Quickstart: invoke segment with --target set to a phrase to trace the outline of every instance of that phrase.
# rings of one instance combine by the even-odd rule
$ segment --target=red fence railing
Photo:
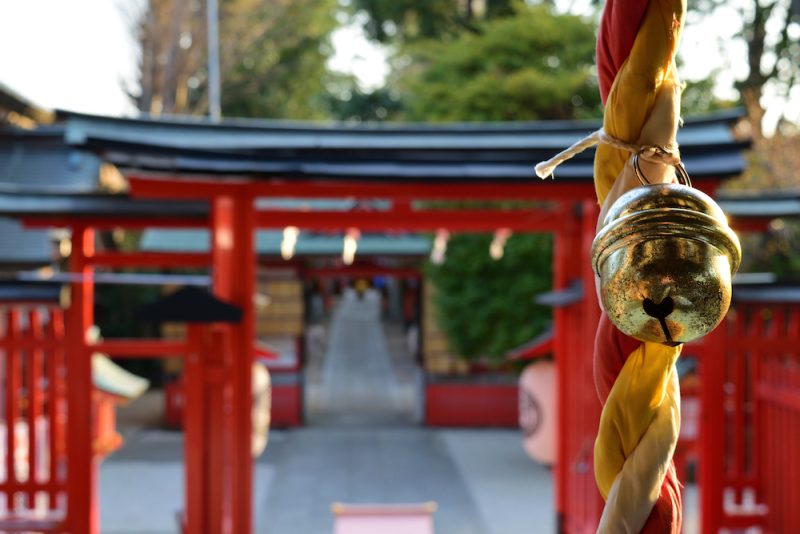
[[[800,532],[800,504],[797,485],[800,479],[800,391],[800,306],[769,306],[753,307],[753,322],[759,323],[765,334],[761,343],[752,345],[751,351],[758,359],[757,373],[751,373],[751,379],[754,384],[754,396],[748,400],[756,406],[755,413],[758,417],[756,435],[750,439],[756,449],[751,451],[759,473],[760,489],[769,508],[765,523],[766,531],[775,533]]]
[[[594,384],[592,364],[593,341],[599,317],[599,308],[594,295],[594,275],[588,255],[595,232],[598,209],[595,202],[583,202],[581,218],[569,217],[562,230],[556,235],[554,255],[554,288],[563,296],[552,302],[555,328],[553,347],[557,365],[558,445],[557,461],[554,470],[558,531],[571,534],[586,534],[595,532],[603,504],[594,479],[593,450],[601,409]]]
[[[738,302],[731,310],[726,320],[700,344],[700,383],[701,421],[698,439],[701,501],[700,505],[702,532],[717,533],[722,529],[735,530],[757,527],[768,532],[800,532],[800,509],[797,505],[796,483],[800,478],[800,463],[796,453],[800,448],[800,305],[794,303]]]
[[[796,486],[800,474],[800,373],[800,305],[738,301],[722,325],[699,344],[685,349],[698,355],[699,370],[700,423],[696,446],[700,473],[701,533],[717,533],[723,528],[735,530],[756,526],[773,533],[800,532],[800,514]],[[68,532],[69,478],[67,459],[67,396],[64,318],[61,309],[17,306],[0,309],[0,524],[0,531]],[[596,315],[596,303],[582,299],[555,310],[557,331],[554,343],[562,370],[560,375],[561,441],[559,454],[563,460],[557,467],[557,497],[561,532],[591,532],[596,526],[602,507],[593,479],[592,450],[600,408],[594,392],[589,351]],[[586,287],[591,287],[588,273],[578,273]],[[75,473],[76,477],[93,476],[89,473]]]
[[[682,358],[697,358],[699,372],[695,378],[681,383],[688,410],[700,415],[685,414],[689,427],[681,438],[676,457],[680,480],[690,482],[688,466],[695,465],[700,473],[695,479],[699,491],[700,533],[716,534],[722,531],[737,532],[752,528],[771,533],[800,532],[800,508],[796,486],[800,478],[800,366],[800,304],[737,301],[721,326],[704,339],[685,348]],[[602,509],[592,475],[591,454],[599,408],[588,403],[595,400],[584,339],[589,339],[588,319],[592,314],[578,302],[556,312],[556,322],[563,330],[554,340],[559,365],[564,366],[561,385],[570,393],[560,396],[562,442],[558,453],[566,459],[556,473],[556,487],[560,492],[561,532],[576,533],[594,531]]]
[[[0,310],[0,371],[3,388],[0,430],[0,450],[2,454],[0,471],[0,531],[22,531],[55,532],[64,530],[67,510],[66,400],[63,312],[59,309],[34,307],[28,308],[14,307]]]

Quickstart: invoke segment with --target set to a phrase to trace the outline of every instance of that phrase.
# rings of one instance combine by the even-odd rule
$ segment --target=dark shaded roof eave
[[[274,179],[287,180],[322,179],[334,181],[363,182],[376,182],[400,184],[431,183],[481,183],[490,184],[513,183],[539,183],[539,179],[532,173],[532,166],[521,166],[514,168],[463,168],[454,173],[452,168],[444,172],[432,167],[422,169],[409,166],[391,171],[378,172],[369,168],[360,169],[329,166],[307,166],[302,170],[264,169],[234,170],[224,167],[193,166],[189,165],[169,168],[151,165],[138,165],[132,166],[122,165],[123,173],[155,177],[166,176],[180,180],[181,176],[191,177],[238,176],[267,181]],[[686,165],[693,180],[722,180],[738,176],[745,168],[733,162],[730,166],[720,169],[714,168],[709,170],[693,168],[691,164]],[[593,179],[590,166],[575,166],[565,165],[558,168],[556,175],[556,182],[583,183],[590,185]],[[543,198],[547,197],[546,182],[543,186]]]
[[[0,129],[0,192],[19,193],[29,193],[78,194],[98,191],[102,166],[102,162],[96,155],[76,147],[69,146],[64,142],[65,125],[49,125],[30,130],[18,130]]]
[[[55,282],[32,282],[9,280],[0,280],[0,302],[59,302],[62,284]]]
[[[316,150],[358,149],[363,150],[460,150],[469,151],[511,149],[528,151],[535,148],[551,151],[559,150],[598,128],[600,122],[558,121],[527,123],[489,123],[451,124],[350,126],[270,121],[246,121],[245,126],[239,126],[240,121],[225,121],[218,123],[188,118],[177,120],[132,119],[71,114],[65,137],[67,144],[82,146],[117,143],[167,148],[171,150],[196,149],[213,152],[244,153],[248,151],[297,149]],[[678,140],[683,146],[732,141],[728,124],[732,115],[728,114],[687,121],[678,134]]]
[[[144,140],[132,141],[87,137],[79,147],[119,158],[124,154],[145,158],[169,157],[202,158],[224,161],[293,161],[299,159],[309,159],[317,161],[390,161],[448,163],[468,161],[506,163],[510,161],[523,161],[528,163],[543,158],[549,158],[564,147],[560,144],[555,147],[527,146],[492,146],[478,149],[468,146],[460,146],[445,148],[433,146],[407,147],[382,147],[378,148],[362,146],[342,147],[310,147],[294,146],[232,149],[216,149],[166,146],[149,143]],[[707,154],[738,153],[751,147],[750,141],[726,140],[681,145],[682,156],[694,156]],[[594,147],[574,156],[570,161],[592,161],[594,157]]]
[[[102,117],[72,113],[61,113],[68,120],[65,136],[67,144],[99,153],[107,160],[126,169],[182,174],[245,175],[254,179],[289,178],[426,181],[534,180],[533,165],[551,156],[599,126],[599,122],[564,121],[519,123],[393,124],[353,126],[275,121],[231,120],[215,123],[196,118],[144,119]],[[740,152],[749,145],[733,139],[728,124],[742,115],[739,109],[687,121],[678,136],[689,173],[696,178],[726,178],[740,173],[745,166]],[[592,152],[588,151],[559,168],[557,177],[567,180],[592,180]]]
[[[203,201],[159,200],[138,199],[123,195],[85,194],[64,195],[56,194],[18,194],[0,191],[0,216],[19,218],[42,216],[57,216],[62,215],[74,217],[115,216],[150,217],[148,216],[207,219],[209,212],[208,202]],[[729,194],[719,198],[719,204],[729,216],[746,218],[783,217],[800,217],[800,191],[799,193],[782,195],[771,194],[763,198],[752,196],[738,198]],[[543,185],[543,195],[547,185]]]
[[[602,119],[483,122],[476,121],[466,122],[413,123],[399,122],[362,123],[355,125],[331,121],[326,122],[266,119],[226,118],[221,122],[213,122],[207,117],[165,115],[153,118],[143,113],[140,117],[119,117],[96,115],[57,109],[56,118],[60,120],[78,119],[120,123],[120,124],[153,123],[167,127],[210,127],[221,131],[232,130],[246,130],[310,132],[326,131],[333,132],[343,132],[360,131],[372,134],[390,134],[398,132],[461,132],[465,133],[488,132],[560,131],[577,132],[598,129],[602,124]],[[746,116],[744,108],[732,108],[698,116],[684,117],[684,125],[693,126],[715,123],[732,124]]]
[[[37,126],[35,129],[27,130],[14,127],[4,126],[0,126],[0,140],[6,141],[38,139],[59,141],[63,141],[66,130],[65,124],[46,124]]]
[[[139,171],[156,174],[165,173],[200,175],[236,175],[265,180],[275,178],[287,179],[316,178],[395,181],[464,180],[476,181],[483,180],[491,182],[537,180],[532,169],[535,163],[553,154],[547,153],[525,159],[516,156],[514,160],[498,161],[465,158],[458,161],[402,160],[355,160],[341,154],[340,159],[314,160],[308,157],[261,159],[229,154],[217,155],[198,152],[168,153],[131,153],[124,150],[102,152],[104,158],[130,174]],[[741,154],[742,145],[734,144],[726,147],[721,147],[712,154],[698,154],[688,150],[684,155],[683,161],[692,177],[722,179],[738,175],[745,169],[745,162]],[[593,176],[593,163],[590,152],[586,157],[576,158],[561,165],[556,172],[558,179],[591,181]]]
[[[23,218],[41,216],[68,216],[72,217],[121,216],[144,217],[150,216],[204,219],[208,217],[209,209],[207,202],[201,201],[143,200],[120,195],[86,194],[65,195],[49,194],[16,194],[0,193],[0,216]]]
[[[739,193],[727,191],[718,194],[718,202],[725,212],[731,216],[743,218],[800,218],[800,190],[794,191],[772,191]]]

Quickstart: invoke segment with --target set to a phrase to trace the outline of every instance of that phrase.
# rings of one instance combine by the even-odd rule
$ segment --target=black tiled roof
[[[61,284],[54,282],[37,282],[13,281],[2,280],[0,283],[0,302],[25,302],[34,303],[39,302],[58,303],[60,298]]]
[[[67,195],[97,191],[100,161],[96,155],[66,145],[64,141],[64,127],[48,126],[31,131],[15,129],[0,129],[0,193],[14,193],[6,200],[12,204],[22,201],[24,197],[15,196],[20,193],[28,194],[28,206],[37,204],[37,195],[47,193]],[[48,230],[25,229],[17,221],[2,219],[0,223],[0,265],[15,267],[45,265],[52,262],[52,252]]]
[[[42,215],[99,216],[129,216],[145,218],[149,216],[184,217],[203,219],[207,218],[209,212],[207,202],[199,202],[147,200],[137,199],[124,195],[95,194],[77,195],[35,194],[0,194],[0,216],[19,217]]]
[[[73,146],[94,151],[121,167],[174,173],[246,175],[264,179],[277,178],[354,179],[384,181],[526,181],[534,179],[533,165],[549,157],[600,126],[600,122],[551,122],[428,124],[389,124],[354,126],[273,121],[227,121],[215,123],[200,119],[132,119],[103,117],[61,112],[61,116],[67,119],[66,141]],[[693,178],[725,178],[740,173],[745,166],[740,151],[748,145],[733,139],[730,127],[742,114],[740,109],[706,117],[687,120],[678,137],[686,166]],[[556,173],[560,180],[591,180],[593,151],[590,150],[561,166]]]
[[[730,216],[746,218],[750,217],[761,218],[800,218],[800,190],[793,191],[769,191],[747,192],[724,192],[719,195],[718,202],[725,212]]]
[[[0,265],[11,266],[22,268],[39,266],[51,263],[53,258],[53,250],[48,230],[29,229],[23,228],[20,222],[10,219],[0,218]]]
[[[101,162],[97,155],[68,146],[64,141],[65,129],[59,126],[50,126],[31,131],[11,129],[0,129],[0,192],[54,193],[69,194],[93,192],[97,190],[99,171]]]

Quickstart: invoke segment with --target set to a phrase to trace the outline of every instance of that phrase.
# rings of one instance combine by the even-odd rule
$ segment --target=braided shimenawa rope
[[[600,533],[679,533],[681,526],[681,495],[672,460],[680,424],[680,394],[675,363],[682,348],[638,341],[622,334],[603,313],[598,327],[594,353],[595,382],[599,397],[604,404],[595,446],[594,462],[597,485],[606,502],[598,528]],[[557,165],[582,150],[599,143],[595,157],[595,186],[600,204],[613,201],[609,196],[615,183],[621,176],[631,153],[643,152],[642,158],[658,158],[660,163],[678,164],[677,147],[651,151],[623,140],[639,140],[647,124],[662,138],[673,137],[677,124],[677,114],[658,117],[663,122],[648,123],[660,97],[665,101],[679,97],[674,60],[685,10],[685,0],[607,0],[598,39],[598,70],[602,97],[606,105],[603,129],[593,133],[554,158],[537,166],[539,177],[549,176]]]
[[[680,489],[672,461],[680,427],[680,394],[675,363],[682,348],[631,340],[615,345],[609,341],[625,337],[603,315],[598,330],[594,358],[596,385],[604,404],[595,445],[595,475],[599,490],[607,502],[597,532],[652,533],[679,533],[681,526],[681,506]],[[604,129],[611,137],[639,140],[660,98],[679,87],[674,61],[685,9],[685,0],[609,0],[606,5],[598,41],[598,70],[601,75],[601,92],[607,91]],[[629,158],[629,151],[603,144],[598,147],[595,158],[595,183],[599,202],[603,204]],[[652,125],[664,135],[674,135],[678,113],[663,122]],[[628,49],[617,45],[631,35]]]

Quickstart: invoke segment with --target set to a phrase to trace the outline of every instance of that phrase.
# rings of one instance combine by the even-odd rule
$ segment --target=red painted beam
[[[490,232],[502,227],[521,232],[553,232],[558,230],[563,223],[563,218],[556,211],[519,209],[515,210],[451,210],[399,211],[319,211],[273,210],[256,212],[256,225],[260,228],[278,229],[293,225],[305,230],[342,230],[352,227],[365,231],[380,232],[390,230],[421,231],[434,231],[440,228],[465,232]],[[24,226],[35,228],[70,227],[80,226],[101,229],[125,228],[130,229],[159,228],[207,228],[208,221],[197,218],[155,217],[87,217],[61,215],[57,216],[28,216],[23,219]],[[206,259],[193,258],[185,264],[178,260],[176,266],[209,265]],[[150,264],[155,258],[139,258],[137,265],[171,266],[171,264]],[[109,266],[124,266],[123,260],[108,257]]]
[[[730,223],[733,230],[738,233],[746,233],[750,232],[755,233],[766,233],[769,229],[769,225],[772,219],[752,218],[733,218]]]
[[[381,183],[352,181],[334,182],[254,182],[249,189],[257,196],[327,198],[382,198],[402,200],[542,200],[576,200],[595,197],[594,187],[592,183],[574,182],[542,181],[532,175],[530,182],[469,183],[469,180],[449,183],[423,182],[400,183],[394,182]]]
[[[249,181],[231,177],[211,177],[207,179],[169,176],[149,176],[132,174],[127,176],[132,196],[143,198],[182,199],[205,199],[224,194],[246,193],[252,196],[304,198],[380,198],[404,200],[449,199],[506,200],[532,199],[537,200],[578,200],[596,197],[592,182],[572,182],[553,180],[542,181],[536,178],[531,171],[531,181],[522,182],[470,183],[469,179],[462,181],[450,182],[400,181],[370,182],[350,180],[271,180]]]
[[[211,262],[210,254],[204,253],[140,252],[99,252],[88,260],[92,265],[110,267],[161,267],[165,268],[174,267],[208,267]]]
[[[356,265],[354,266],[349,266],[308,269],[304,270],[303,273],[305,278],[324,278],[345,277],[349,276],[356,277],[393,276],[403,278],[420,278],[421,274],[419,270],[408,268],[399,268],[383,267],[376,265],[368,265],[360,266]]]
[[[189,352],[190,348],[186,341],[181,341],[154,339],[113,339],[111,340],[104,340],[89,347],[94,351],[107,354],[116,357],[152,357],[159,358],[163,357],[182,356]]]
[[[166,175],[165,176],[130,174],[126,175],[130,188],[130,196],[141,198],[181,199],[191,198],[196,199],[206,199],[224,195],[234,195],[246,191],[246,187],[251,183],[249,180],[234,176],[220,176],[188,178]]]
[[[47,338],[45,339],[27,339],[23,338],[3,337],[3,347],[8,350],[15,351],[26,351],[43,350],[50,351],[63,348],[63,341],[61,340]],[[4,301],[3,304],[4,307],[30,306],[31,302],[27,301],[18,303]]]
[[[405,230],[410,231],[434,231],[440,228],[445,228],[452,231],[475,232],[490,232],[500,228],[508,228],[515,231],[528,232],[555,232],[563,225],[563,219],[559,213],[554,211],[514,210],[507,211],[493,210],[431,210],[406,212],[386,211],[305,211],[270,210],[257,212],[257,226],[261,228],[283,228],[291,225],[306,230],[342,230],[353,227],[363,231]]]

